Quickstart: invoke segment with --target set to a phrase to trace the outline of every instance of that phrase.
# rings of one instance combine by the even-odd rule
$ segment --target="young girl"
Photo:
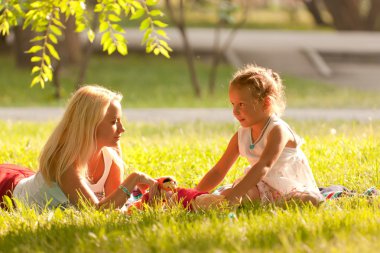
[[[195,189],[202,191],[209,191],[218,185],[224,178],[231,167],[240,155],[248,159],[250,167],[245,170],[244,176],[234,182],[231,188],[224,190],[222,193],[230,203],[240,203],[241,200],[245,201],[260,200],[264,202],[273,202],[284,200],[294,199],[318,205],[323,199],[319,192],[307,159],[301,149],[302,139],[279,117],[285,108],[284,89],[282,82],[278,74],[268,69],[252,65],[248,65],[234,75],[229,86],[229,98],[233,108],[233,113],[241,126],[231,139],[225,152],[217,163],[202,179]]]
[[[42,207],[46,206],[53,207],[70,204],[77,205],[81,199],[98,207],[121,207],[130,196],[130,193],[135,186],[146,188],[154,185],[157,181],[142,173],[132,173],[123,181],[123,164],[119,150],[119,140],[125,130],[121,121],[122,114],[121,105],[122,96],[99,86],[84,86],[77,91],[70,100],[63,117],[45,144],[39,159],[39,168],[36,174],[28,169],[14,165],[6,164],[0,164],[0,203],[4,195],[10,195],[24,202]]]

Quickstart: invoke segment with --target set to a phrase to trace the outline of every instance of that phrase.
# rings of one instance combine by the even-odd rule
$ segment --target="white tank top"
[[[247,158],[251,166],[248,169],[252,166],[257,163],[260,158],[267,143],[267,139],[268,135],[275,126],[280,125],[285,126],[295,138],[296,144],[296,148],[285,147],[278,159],[262,180],[270,186],[283,194],[287,194],[295,190],[303,191],[305,190],[319,193],[315,180],[306,157],[300,148],[303,142],[303,140],[292,131],[288,124],[278,117],[273,115],[269,118],[258,139],[252,144],[251,128],[240,127],[238,131],[238,143],[240,155]]]
[[[111,165],[112,167],[113,156],[112,152],[115,152],[110,148],[105,147],[102,150],[104,162],[104,170],[103,174],[99,180],[96,183],[92,184],[86,177],[86,183],[95,194],[97,196],[98,200],[102,199],[105,195],[104,189],[105,183],[108,177],[110,171]]]
[[[49,186],[45,181],[41,173],[37,172],[36,174],[30,177],[20,180],[14,189],[13,196],[23,202],[30,205],[36,204],[40,207],[44,208],[46,206],[51,207],[64,206],[70,204],[66,196],[56,182],[52,182]],[[101,178],[94,184],[89,183],[87,179],[85,181],[98,198],[104,197],[104,186],[109,174],[113,159],[113,157],[117,156],[116,152],[111,148],[106,147],[102,149],[104,160],[104,172]]]

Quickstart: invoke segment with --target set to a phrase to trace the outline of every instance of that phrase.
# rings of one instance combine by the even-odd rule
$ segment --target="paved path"
[[[368,32],[362,31],[358,32],[328,31],[290,31],[268,30],[253,30],[243,29],[238,31],[229,49],[223,52],[229,62],[237,67],[249,63],[253,63],[273,69],[281,74],[287,74],[335,84],[345,87],[352,87],[362,89],[380,91],[380,42],[380,32]],[[190,43],[199,58],[206,53],[212,51],[215,34],[214,30],[205,28],[189,28],[187,32]],[[130,49],[144,49],[141,45],[141,39],[143,35],[138,29],[128,28],[126,35]],[[170,28],[166,30],[170,39],[169,44],[177,52],[183,50],[182,39],[177,29]],[[225,41],[230,30],[224,29],[221,35],[221,41]]]
[[[161,122],[174,123],[200,121],[211,122],[233,122],[234,120],[230,109],[218,108],[178,108],[172,109],[166,108],[156,109],[158,108],[151,109],[128,109],[124,110],[124,114],[129,122],[137,122],[156,123]],[[290,108],[285,111],[284,118],[299,120],[357,120],[363,122],[375,120],[380,120],[380,109],[373,110],[367,109],[294,109]],[[52,120],[57,120],[63,115],[64,108],[0,108],[0,120],[19,121],[25,121],[40,122]]]

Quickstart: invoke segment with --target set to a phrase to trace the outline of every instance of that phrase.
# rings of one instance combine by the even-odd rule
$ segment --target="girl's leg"
[[[242,204],[251,203],[254,201],[261,201],[260,191],[259,190],[257,186],[254,186],[248,191],[246,195],[244,195],[242,200]]]
[[[324,200],[323,196],[321,194],[312,192],[310,191],[294,191],[286,196],[285,199],[287,201],[292,200],[297,201],[303,203],[310,203],[314,205],[315,206],[319,206]]]

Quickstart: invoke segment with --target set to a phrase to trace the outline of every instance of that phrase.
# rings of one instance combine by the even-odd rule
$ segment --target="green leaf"
[[[59,20],[55,18],[52,19],[52,20],[54,24],[64,29],[65,29],[65,27],[60,20]]]
[[[143,6],[139,3],[141,2],[135,1],[134,2],[133,0],[132,5],[138,9],[143,9]]]
[[[58,53],[55,49],[51,44],[46,44],[46,46],[48,49],[50,53],[55,59],[60,60],[59,54]]]
[[[126,44],[124,43],[118,43],[117,47],[117,51],[122,55],[124,56],[125,55],[128,53]]]
[[[92,29],[89,29],[87,33],[88,38],[91,43],[93,42],[95,38],[95,34]]]
[[[125,32],[123,28],[124,27],[119,26],[121,25],[116,24],[112,24],[111,26],[113,30],[114,30],[120,33],[124,33]]]
[[[103,21],[102,23],[101,21],[99,28],[99,32],[103,32],[107,30],[109,26],[108,23]]]
[[[44,65],[43,66],[43,71],[42,75],[43,75],[45,81],[49,81],[52,80],[52,68],[51,70],[48,66]]]
[[[169,26],[167,24],[162,22],[163,21],[155,20],[152,22],[159,27],[163,27],[162,28]]]
[[[170,57],[169,53],[168,52],[165,48],[161,47],[160,48],[160,53],[165,56],[165,57],[169,59]]]
[[[40,82],[41,77],[39,76],[35,76],[37,77],[34,77],[31,83],[31,87],[32,87],[36,84]]]
[[[38,8],[42,7],[42,1],[35,1],[31,3],[30,6],[34,9],[40,9]]]
[[[136,11],[131,15],[130,20],[133,20],[138,19],[142,16],[143,16],[145,12],[144,9],[140,9]]]
[[[113,44],[111,44],[108,48],[108,53],[109,55],[113,53],[116,49],[116,46]]]
[[[155,31],[156,33],[157,34],[167,39],[169,39],[165,31],[160,29]]]
[[[164,15],[162,11],[158,10],[151,10],[149,13],[150,16],[163,16]]]
[[[42,41],[41,40],[45,39],[45,36],[37,36],[30,40],[30,42]]]
[[[79,33],[86,29],[86,25],[82,23],[78,23],[76,27],[75,32]]]
[[[167,42],[163,40],[159,40],[159,43],[166,48],[167,48],[168,51],[172,51],[172,50],[169,46]]]
[[[121,8],[119,4],[115,3],[113,5],[112,3],[112,8],[113,10],[116,15],[116,16],[120,16],[121,10]]]
[[[48,36],[51,42],[55,44],[59,43],[58,42],[57,38],[54,34],[50,33],[49,32]]]
[[[141,30],[144,30],[148,28],[151,22],[151,18],[149,17],[145,19],[141,22],[139,29]]]
[[[110,40],[110,32],[107,32],[103,33],[103,34],[101,38],[101,45],[103,45],[109,38]]]
[[[45,83],[43,79],[41,78],[40,77],[39,81],[41,88],[44,88],[45,87]]]
[[[31,58],[31,62],[37,62],[41,61],[42,58],[38,56],[34,56]]]
[[[161,52],[160,51],[159,48],[155,48],[153,51],[154,54],[157,55]]]
[[[10,29],[9,23],[5,20],[3,24],[0,26],[0,30],[2,35],[5,36],[9,35],[9,27]]]
[[[35,53],[41,50],[42,50],[42,46],[36,45],[32,47],[27,51],[24,53]]]
[[[108,17],[109,20],[113,22],[118,22],[122,20],[117,16],[113,14],[110,14]]]
[[[48,64],[49,68],[51,65],[51,61],[50,57],[46,54],[45,55],[44,53],[43,58],[47,66]]]
[[[150,36],[151,35],[152,29],[151,30],[150,28],[146,30],[143,37],[142,42],[142,44],[144,44]]]
[[[39,71],[40,71],[41,68],[38,66],[34,66],[32,69],[31,73],[33,74]]]
[[[52,25],[50,25],[50,30],[55,34],[58,36],[62,35],[62,33],[60,29],[56,26]]]
[[[158,0],[146,0],[146,4],[149,6],[153,6],[157,4],[158,2]]]
[[[125,39],[123,35],[118,33],[116,33],[115,35],[114,33],[114,38],[119,41],[123,41],[123,43]]]
[[[95,5],[94,12],[102,12],[103,10],[103,4],[99,3]]]

